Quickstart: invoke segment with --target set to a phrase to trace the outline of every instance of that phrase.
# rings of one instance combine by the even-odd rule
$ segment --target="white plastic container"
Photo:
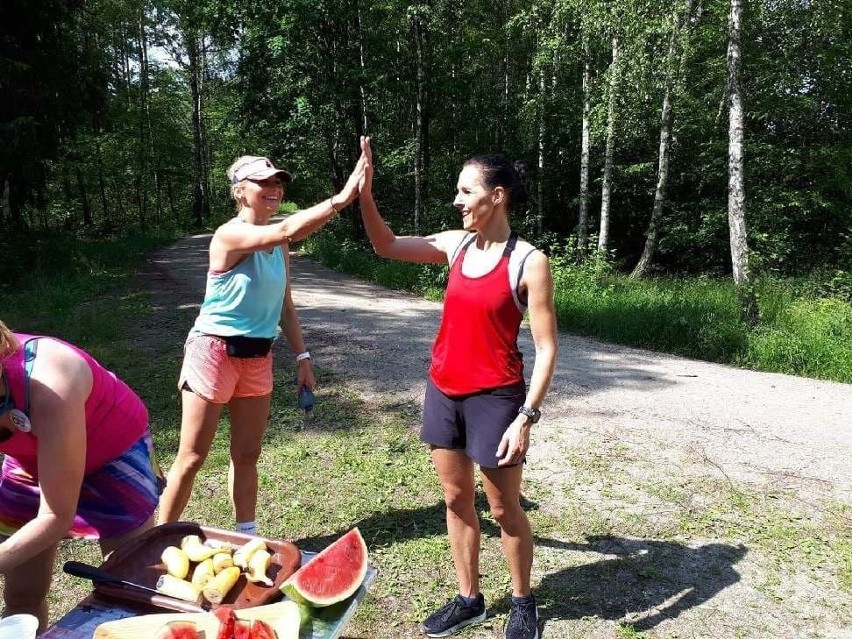
[[[0,620],[0,639],[35,639],[38,627],[38,620],[35,616],[27,614],[15,614]]]

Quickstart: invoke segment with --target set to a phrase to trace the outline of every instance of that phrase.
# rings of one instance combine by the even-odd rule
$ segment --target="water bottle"
[[[298,395],[298,406],[305,411],[306,415],[313,409],[315,402],[315,398],[311,389],[304,384],[300,389]]]

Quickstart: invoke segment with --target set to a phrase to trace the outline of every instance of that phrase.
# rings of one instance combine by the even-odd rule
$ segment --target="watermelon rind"
[[[294,601],[288,601],[284,600],[282,610],[280,616],[268,622],[276,634],[277,639],[299,639],[300,632],[300,628],[304,620],[304,615],[302,611],[302,607]]]
[[[368,553],[366,544],[358,528],[354,528],[324,549],[287,579],[281,586],[281,591],[294,601],[300,604],[313,607],[326,607],[347,599],[354,594],[363,582],[368,566]]]

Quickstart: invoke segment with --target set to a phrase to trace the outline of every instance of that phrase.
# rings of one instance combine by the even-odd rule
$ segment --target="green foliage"
[[[170,234],[150,234],[97,240],[81,240],[67,237],[43,236],[13,245],[18,253],[11,253],[3,246],[4,257],[22,261],[26,269],[8,272],[0,288],[1,319],[16,330],[61,335],[78,344],[99,347],[122,338],[121,323],[139,312],[144,303],[138,295],[126,296],[114,293],[132,282],[133,273],[153,249],[169,244],[177,238]],[[106,316],[110,321],[101,321]]]
[[[138,265],[145,255],[155,248],[168,244],[180,236],[171,231],[156,231],[146,234],[138,234],[94,239],[70,234],[21,231],[0,236],[0,253],[3,257],[3,278],[0,282],[0,292],[9,291],[21,286],[29,286],[38,281],[54,281],[59,279],[84,283],[87,278],[108,277],[117,269],[126,269]]]
[[[0,222],[13,227],[103,236],[120,230],[205,228],[230,211],[225,170],[237,155],[266,154],[295,173],[290,198],[312,204],[340,187],[357,156],[357,134],[373,137],[376,162],[375,191],[393,229],[414,230],[415,163],[422,160],[418,230],[450,228],[456,224],[450,203],[460,165],[471,155],[495,150],[528,164],[532,181],[528,215],[519,212],[515,225],[534,241],[552,234],[564,241],[577,231],[583,64],[591,70],[590,231],[596,232],[610,77],[619,76],[609,248],[617,272],[631,271],[643,247],[657,178],[660,114],[665,81],[672,78],[673,122],[670,170],[654,273],[723,276],[730,272],[727,202],[727,126],[724,107],[727,0],[695,3],[682,31],[674,31],[686,2],[553,0],[414,4],[387,0],[341,4],[328,1],[288,0],[263,8],[218,0],[98,0],[84,4],[62,0],[31,4],[13,0],[1,4],[0,21],[14,26],[0,42],[0,69],[9,98],[0,107]],[[852,142],[849,13],[843,2],[762,1],[750,3],[744,26],[743,79],[746,98],[746,216],[754,273],[811,279],[852,271]],[[611,39],[617,35],[622,53],[617,70],[611,65]],[[361,242],[362,229],[352,224],[345,239]],[[676,36],[678,56],[667,56],[670,36]]]
[[[311,237],[306,243],[305,247],[312,257],[329,267],[387,287],[410,292],[432,299],[441,299],[446,282],[447,266],[415,264],[377,258],[370,247],[337,237],[333,233],[326,232]]]

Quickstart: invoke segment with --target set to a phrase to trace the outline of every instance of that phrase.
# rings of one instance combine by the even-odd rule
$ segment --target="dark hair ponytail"
[[[466,161],[464,166],[477,166],[481,171],[483,182],[490,190],[500,186],[508,192],[508,209],[511,210],[514,206],[524,204],[528,199],[528,187],[529,179],[527,167],[524,163],[519,161],[511,162],[502,155],[498,154],[485,154],[475,156]]]

